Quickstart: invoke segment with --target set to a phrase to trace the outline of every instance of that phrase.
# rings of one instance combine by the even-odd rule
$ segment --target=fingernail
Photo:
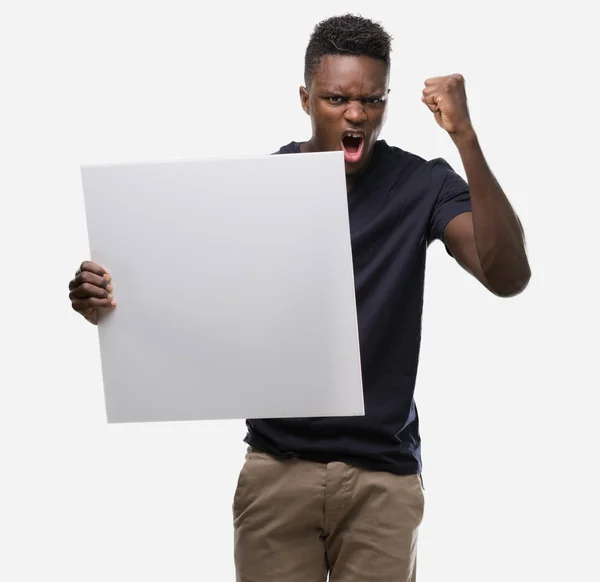
[[[110,300],[114,299],[113,298],[113,297],[110,293],[108,296],[109,301]]]
[[[111,292],[113,288],[112,285],[108,284],[110,285],[107,285],[107,291]]]
[[[112,278],[110,274],[106,273],[105,273],[103,277],[108,281],[110,281]]]

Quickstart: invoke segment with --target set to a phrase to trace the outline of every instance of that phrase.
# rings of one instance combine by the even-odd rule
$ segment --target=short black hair
[[[335,16],[322,21],[316,25],[310,38],[305,55],[305,67],[304,76],[307,88],[321,63],[322,58],[328,55],[342,55],[365,56],[383,61],[389,69],[392,38],[379,23],[373,21],[358,15],[347,14],[340,16]]]

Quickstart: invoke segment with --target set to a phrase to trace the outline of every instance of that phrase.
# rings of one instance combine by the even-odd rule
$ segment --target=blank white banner
[[[91,258],[112,273],[116,308],[102,315],[98,329],[108,422],[135,422],[321,416],[351,416],[364,414],[356,309],[343,153],[329,152],[172,162],[83,166],[82,175]]]

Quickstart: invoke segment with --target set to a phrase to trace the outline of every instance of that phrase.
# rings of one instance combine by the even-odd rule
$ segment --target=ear
[[[305,112],[305,113],[310,114],[309,103],[309,94],[307,89],[303,86],[301,86],[299,90],[299,93],[302,107]]]

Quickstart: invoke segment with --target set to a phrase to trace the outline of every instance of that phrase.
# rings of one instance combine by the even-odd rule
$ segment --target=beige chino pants
[[[416,559],[417,531],[423,519],[424,501],[422,482],[419,475],[398,476],[390,473],[368,471],[337,462],[326,464],[294,459],[279,460],[267,454],[250,448],[239,476],[233,504],[234,530],[234,553],[237,582],[325,582],[329,573],[331,582],[414,582],[416,578]]]

